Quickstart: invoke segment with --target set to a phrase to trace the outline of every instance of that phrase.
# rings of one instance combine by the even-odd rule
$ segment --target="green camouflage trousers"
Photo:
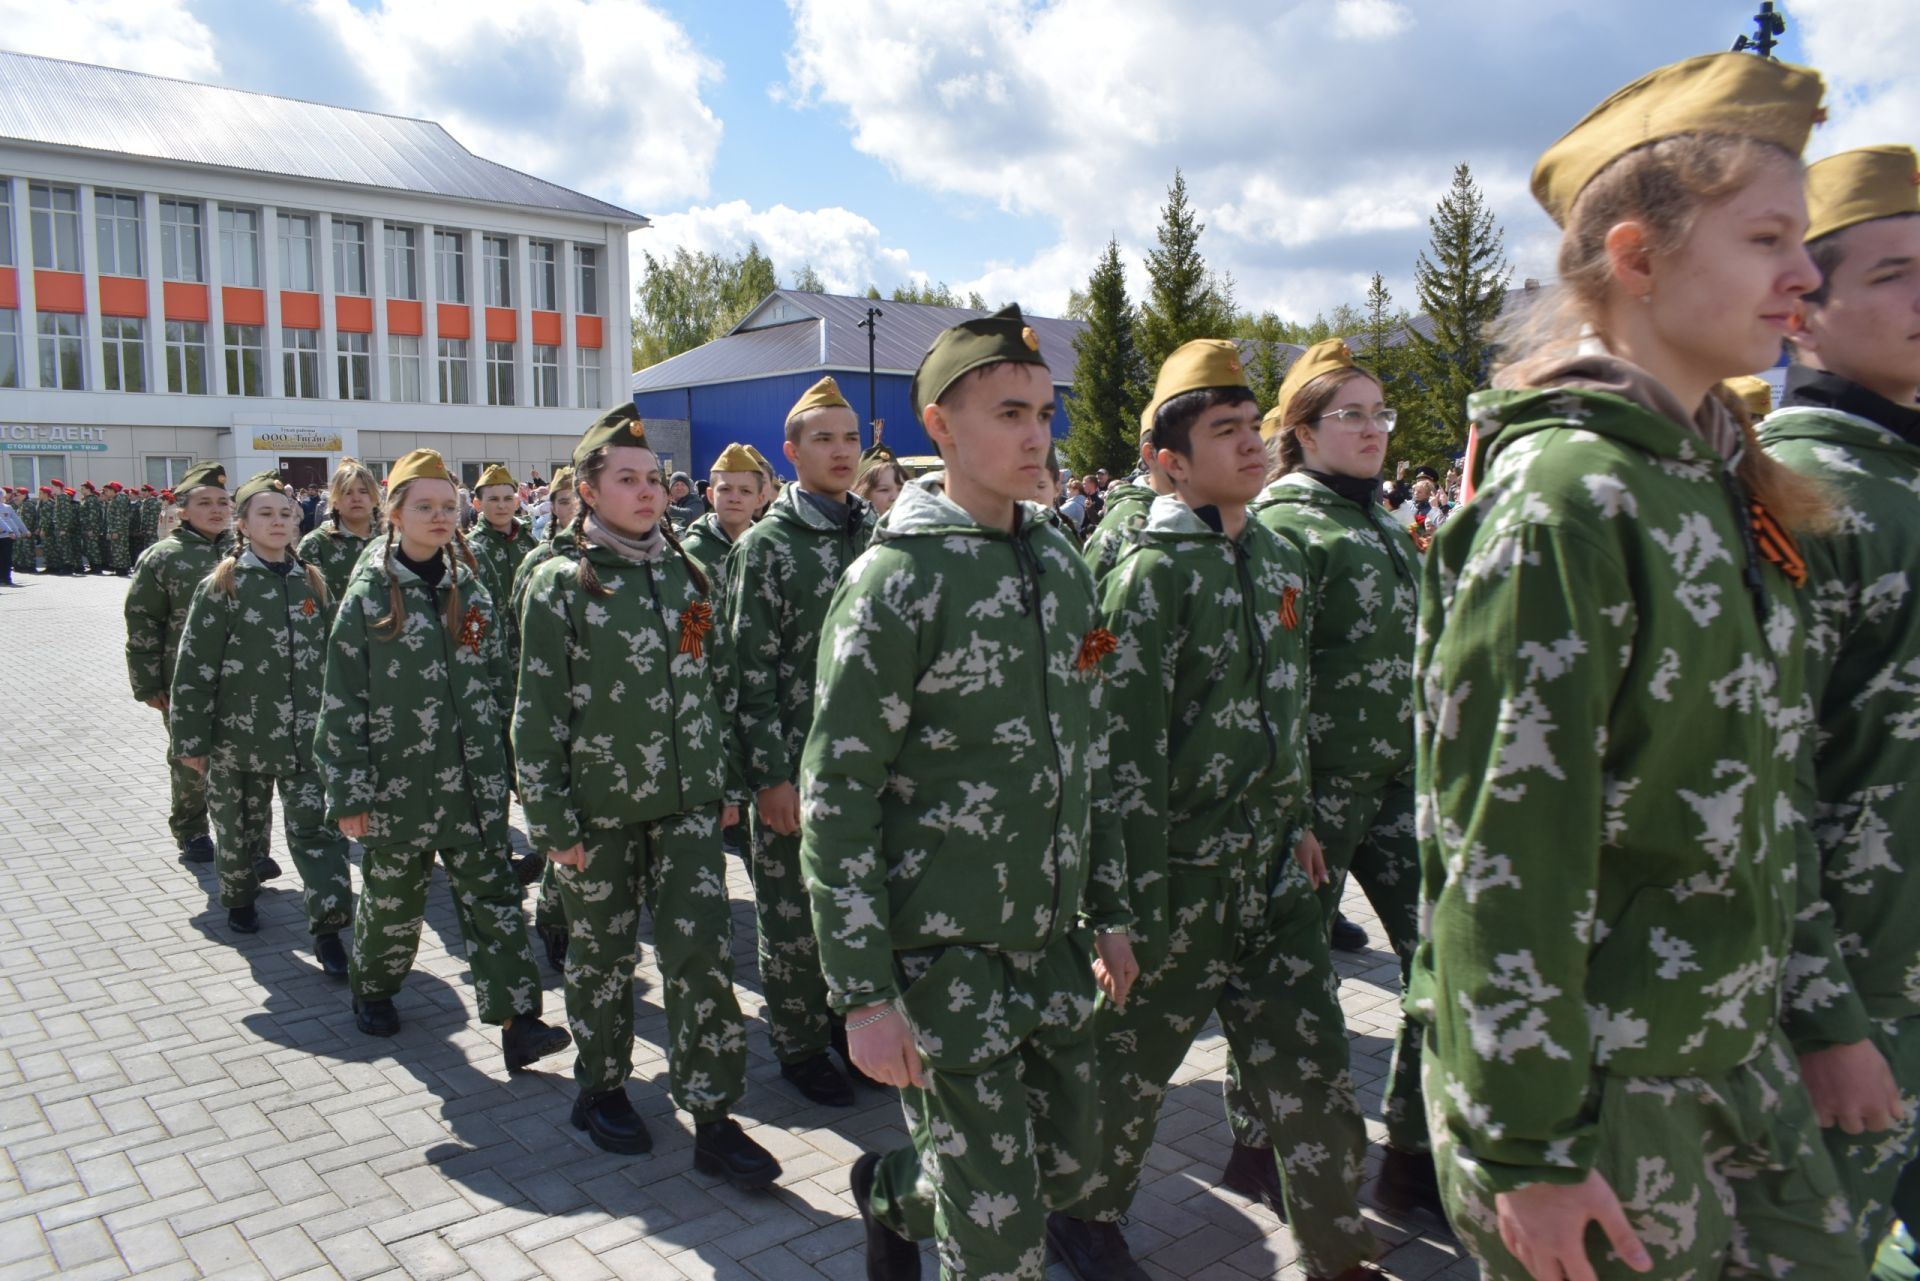
[[[1048,1209],[1066,1209],[1101,1182],[1092,1025],[1096,991],[1091,970],[1091,937],[1083,932],[1057,940],[1043,951],[1008,953],[958,946],[895,953],[895,973],[904,993],[899,1003],[919,1046],[928,1086],[900,1091],[913,1143],[882,1156],[869,1203],[877,1219],[908,1239],[934,1238],[944,1281],[1040,1281],[1045,1271],[1045,1217]]]
[[[1115,1220],[1129,1208],[1140,1181],[1168,1084],[1210,1014],[1218,1013],[1234,1062],[1239,1099],[1276,1143],[1288,1216],[1307,1271],[1329,1276],[1376,1255],[1378,1247],[1362,1219],[1358,1199],[1366,1146],[1364,1123],[1352,1083],[1347,1042],[1323,917],[1303,873],[1290,858],[1229,876],[1173,869],[1168,888],[1172,932],[1166,955],[1136,981],[1123,1014],[1102,998],[1095,1020],[1107,1183],[1071,1212],[1077,1217]]]
[[[216,844],[216,866],[222,907],[233,908],[254,903],[261,888],[255,869],[256,854],[269,848],[272,796],[277,782],[288,849],[303,884],[303,901],[311,934],[338,933],[352,923],[352,898],[347,842],[324,818],[325,795],[316,769],[285,777],[228,768],[216,757],[210,762],[206,793]]]
[[[519,887],[504,850],[470,847],[440,850],[475,986],[480,1019],[498,1026],[514,1015],[541,1013],[542,993],[529,946]],[[398,992],[416,954],[436,852],[368,848],[362,857],[363,888],[356,907],[354,935],[350,956],[350,987],[362,999],[390,998]]]
[[[169,755],[167,759],[169,774],[171,802],[169,817],[169,828],[177,844],[182,846],[195,837],[208,834],[210,825],[205,776]]]
[[[543,931],[564,933],[568,927],[557,876],[558,865],[548,859],[543,866],[537,889],[534,920],[536,927]]]
[[[1864,1258],[1869,1264],[1896,1215],[1895,1196],[1903,1174],[1920,1156],[1920,1125],[1915,1116],[1920,1109],[1920,1018],[1877,1022],[1874,1040],[1891,1066],[1905,1105],[1906,1115],[1892,1130],[1849,1135],[1835,1126],[1822,1132],[1855,1218],[1855,1228]]]
[[[1847,1246],[1852,1218],[1789,1049],[1777,1038],[1753,1060],[1717,1077],[1618,1077],[1595,1073],[1587,1109],[1598,1125],[1600,1148],[1595,1167],[1619,1196],[1631,1226],[1654,1261],[1650,1273],[1634,1273],[1613,1255],[1597,1225],[1588,1228],[1587,1254],[1600,1281],[1704,1281],[1721,1278],[1764,1278],[1794,1281],[1859,1281],[1865,1272],[1858,1253]],[[1482,1267],[1484,1281],[1528,1281],[1528,1273],[1502,1244],[1494,1202],[1478,1164],[1456,1148],[1442,1109],[1435,1107],[1432,1126],[1436,1164],[1451,1227]],[[1427,1100],[1447,1098],[1445,1070],[1430,1053],[1425,1060]]]
[[[779,835],[762,827],[756,814],[749,819],[750,853],[746,861],[754,889],[758,959],[770,1036],[777,1058],[784,1063],[797,1063],[827,1050],[830,1039],[828,996],[814,935],[811,902],[800,872],[800,836]]]
[[[639,914],[643,904],[653,919],[655,948],[669,1030],[667,1050],[671,1097],[699,1122],[723,1118],[745,1091],[746,1028],[732,985],[732,921],[718,830],[717,804],[655,822],[585,832],[585,867],[552,866],[570,933],[565,972],[566,1008],[578,1054],[574,1074],[582,1090],[595,1091],[622,1086],[631,1074],[634,1033],[633,975],[637,959]]]

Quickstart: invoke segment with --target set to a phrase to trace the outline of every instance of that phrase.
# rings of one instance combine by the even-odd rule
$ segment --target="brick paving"
[[[123,579],[22,577],[0,595],[0,714],[9,728],[0,750],[0,1176],[0,1281],[39,1277],[459,1279],[857,1281],[864,1276],[861,1234],[845,1185],[852,1157],[905,1140],[897,1101],[867,1090],[854,1110],[815,1108],[782,1082],[762,1031],[755,1030],[742,1122],[786,1167],[772,1194],[744,1196],[690,1169],[691,1125],[666,1099],[657,970],[645,967],[632,1093],[657,1140],[646,1158],[602,1154],[566,1123],[573,1092],[568,1054],[509,1079],[494,1030],[478,1023],[450,900],[438,875],[416,968],[397,1001],[406,1026],[392,1041],[363,1037],[353,1026],[345,984],[322,975],[312,958],[281,833],[273,841],[287,874],[261,897],[262,932],[248,939],[227,932],[208,869],[179,865],[168,840],[161,717],[130,701],[121,654]],[[1301,1277],[1290,1233],[1271,1214],[1213,1186],[1230,1144],[1220,1105],[1225,1043],[1214,1026],[1192,1047],[1169,1098],[1127,1236],[1153,1276],[1208,1281]],[[1397,1013],[1392,955],[1342,956],[1343,996],[1371,1137],[1381,1141],[1380,1093]],[[1390,1275],[1409,1281],[1477,1275],[1451,1240],[1369,1208]],[[738,860],[729,860],[739,994],[751,1020],[760,1014],[748,883]],[[1348,912],[1382,937],[1363,898],[1350,894]],[[560,982],[542,964],[550,1013],[562,1009]]]

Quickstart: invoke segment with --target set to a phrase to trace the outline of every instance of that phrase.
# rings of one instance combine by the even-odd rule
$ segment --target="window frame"
[[[86,390],[86,334],[83,315],[43,311],[37,313],[36,331],[38,339],[37,351],[41,376],[39,385],[44,389],[65,390]],[[61,378],[60,371],[70,360],[77,380],[70,386]],[[51,351],[53,377],[48,377],[49,342],[53,345]],[[55,330],[48,333],[49,321]],[[71,333],[65,330],[71,324]]]
[[[208,347],[208,326],[205,321],[165,320],[164,339],[167,389],[170,393],[188,395],[206,395],[212,392]],[[199,387],[193,386],[191,357],[197,352],[198,357]],[[190,330],[198,330],[198,341],[188,336]]]
[[[110,189],[95,189],[95,274],[114,277],[141,278],[144,274],[144,245],[142,233],[142,201],[139,193]],[[124,270],[123,252],[131,252],[133,270]],[[111,205],[110,212],[102,206]]]
[[[488,340],[485,347],[487,406],[510,407],[515,405],[515,343]]]
[[[560,377],[561,347],[536,344],[530,348],[530,404],[535,407],[560,408]]]
[[[468,303],[467,283],[465,269],[465,234],[461,231],[434,227],[434,262],[437,301],[463,305]]]
[[[310,293],[318,293],[318,278],[314,262],[314,245],[317,214],[281,210],[276,213],[276,235],[280,269],[279,288],[284,291]],[[293,246],[304,243],[305,251],[300,273],[305,283],[293,283]],[[294,223],[305,224],[304,234],[290,234],[289,226]]]
[[[20,389],[24,372],[20,346],[20,313],[17,308],[0,308],[0,389]]]
[[[576,245],[574,249],[575,263],[575,287],[574,314],[596,316],[600,315],[600,299],[598,247]]]
[[[418,230],[410,225],[388,223],[383,226],[382,246],[385,268],[385,298],[409,301],[420,301],[418,262]],[[397,282],[404,269],[404,292]],[[402,242],[396,245],[396,237]]]
[[[559,255],[557,242],[542,240],[529,240],[528,246],[529,288],[529,309],[556,313],[559,309]]]
[[[369,291],[367,248],[367,224],[363,220],[336,217],[331,220],[331,260],[335,296],[368,297]],[[345,249],[352,249],[351,271],[348,259],[342,254]],[[353,287],[354,280],[349,277],[357,277],[358,288]],[[349,231],[357,233],[354,237],[342,234]]]
[[[145,362],[146,328],[144,319],[135,317],[102,316],[100,320],[103,358],[103,391],[143,394],[147,390]],[[134,327],[130,337],[125,331],[126,326]],[[127,376],[130,371],[133,376],[130,381]]]
[[[469,339],[438,338],[438,349],[436,353],[436,375],[438,382],[440,404],[472,405],[471,350]],[[457,353],[452,349],[457,346]]]
[[[337,331],[336,336],[336,398],[343,400],[368,401],[372,399],[371,376],[372,361],[370,335],[363,332]]]
[[[387,358],[389,366],[388,400],[399,403],[421,403],[424,399],[424,385],[421,365],[422,339],[416,335],[389,334]],[[411,353],[400,350],[401,344],[411,344]]]
[[[29,183],[30,246],[34,270],[76,272],[83,270],[81,210],[78,187],[46,182]],[[71,209],[58,209],[56,201],[61,194],[71,198]],[[42,261],[43,223],[46,247],[51,261]],[[46,193],[48,203],[44,206],[36,202],[36,196]],[[62,255],[63,242],[67,253]]]
[[[163,281],[198,284],[206,284],[204,208],[200,202],[168,197],[159,199],[158,215],[161,244]],[[191,213],[191,218],[169,217],[169,212],[178,215],[184,212]],[[188,249],[191,249],[191,265],[187,265]]]
[[[322,395],[318,341],[320,334],[319,330],[283,327],[281,349],[283,360],[283,393],[286,398],[319,399]],[[311,375],[305,379],[297,378],[303,361],[311,363]],[[301,387],[311,387],[303,392]]]
[[[222,284],[245,288],[262,288],[262,268],[259,251],[261,211],[254,207],[223,205],[217,206],[222,272]],[[240,274],[236,269],[241,260],[236,250],[243,238],[247,243],[245,279],[238,278]],[[251,230],[241,231],[235,224],[240,216],[251,220]]]
[[[265,325],[250,325],[224,322],[222,349],[226,368],[228,395],[244,397],[266,397],[269,391],[266,373]],[[254,354],[253,369],[257,390],[247,391],[247,363],[245,356],[249,353]],[[249,330],[256,338],[257,342],[249,343],[244,339]]]
[[[584,409],[598,407],[600,399],[598,393],[602,370],[602,353],[600,347],[576,347],[576,408]]]
[[[483,234],[481,240],[482,295],[484,306],[500,309],[513,309],[513,282],[512,241],[510,237]],[[496,245],[500,252],[494,253]]]

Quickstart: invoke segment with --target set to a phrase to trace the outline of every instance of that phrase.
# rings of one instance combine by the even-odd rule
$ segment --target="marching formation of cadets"
[[[1508,343],[1492,389],[1472,397],[1465,503],[1420,539],[1376,501],[1394,409],[1338,340],[1308,350],[1263,418],[1232,342],[1197,339],[1166,359],[1140,423],[1140,474],[1113,492],[1083,548],[1053,508],[1051,357],[1014,307],[946,330],[924,356],[910,393],[945,470],[910,482],[825,378],[787,416],[785,488],[757,451],[732,444],[711,469],[711,510],[675,530],[667,481],[630,404],[596,420],[559,476],[543,539],[515,516],[515,479],[498,467],[480,479],[474,536],[441,456],[417,449],[380,483],[350,460],[334,479],[330,520],[303,539],[285,486],[200,465],[169,498],[181,523],[138,558],[126,607],[132,692],[169,716],[174,835],[189,858],[212,859],[233,930],[255,932],[275,789],[321,967],[345,978],[362,1032],[395,1035],[436,857],[446,868],[484,1022],[499,1025],[509,1072],[574,1046],[572,1123],[608,1152],[646,1153],[652,1140],[630,1100],[638,923],[649,914],[667,1016],[671,1099],[695,1121],[694,1164],[744,1189],[772,1184],[781,1168],[736,1122],[750,1030],[733,990],[724,843],[740,842],[753,886],[768,1035],[785,1079],[821,1105],[897,1087],[913,1143],[851,1167],[871,1278],[914,1278],[928,1237],[946,1278],[1040,1278],[1050,1250],[1079,1279],[1144,1277],[1119,1228],[1141,1182],[1163,1097],[1194,1036],[1216,1015],[1230,1046],[1225,1184],[1285,1217],[1312,1278],[1378,1276],[1359,1196],[1368,1152],[1327,937],[1349,875],[1374,904],[1406,981],[1374,1200],[1453,1231],[1492,1279],[1848,1277],[1911,1265],[1920,1033],[1920,394],[1920,179],[1910,147],[1862,148],[1801,169],[1823,88],[1811,71],[1728,53],[1668,66],[1610,97],[1540,159],[1533,190],[1562,229],[1561,294]],[[50,565],[124,567],[154,518],[117,486],[105,500],[53,493],[29,508]],[[1721,383],[1774,360],[1785,338],[1796,354],[1783,405],[1756,428]],[[565,1020],[545,1023],[532,934],[565,977]],[[538,860],[509,863],[508,797],[519,795]],[[363,847],[363,892],[352,896],[347,841]],[[531,933],[521,884],[540,879]]]
[[[8,503],[19,518],[21,529],[0,535],[12,540],[11,570],[62,575],[111,573],[126,577],[144,550],[168,535],[178,517],[169,510],[176,502],[174,491],[144,485],[135,489],[110,480],[103,489],[87,480],[78,491],[54,477],[35,491],[28,487],[0,487],[0,500]]]

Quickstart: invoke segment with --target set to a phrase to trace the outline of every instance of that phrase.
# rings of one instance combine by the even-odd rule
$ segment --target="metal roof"
[[[868,362],[868,334],[860,327],[869,306],[880,308],[874,365],[877,372],[912,374],[939,332],[962,321],[987,315],[989,311],[780,289],[756,306],[729,334],[634,373],[632,386],[635,393],[739,380],[815,368],[865,370]],[[1057,385],[1071,384],[1076,362],[1073,340],[1086,326],[1076,320],[1028,315],[1026,319],[1037,335]],[[769,313],[796,314],[801,318],[766,324]]]
[[[0,139],[321,181],[578,214],[630,225],[647,225],[643,216],[474,155],[436,123],[0,50]]]

